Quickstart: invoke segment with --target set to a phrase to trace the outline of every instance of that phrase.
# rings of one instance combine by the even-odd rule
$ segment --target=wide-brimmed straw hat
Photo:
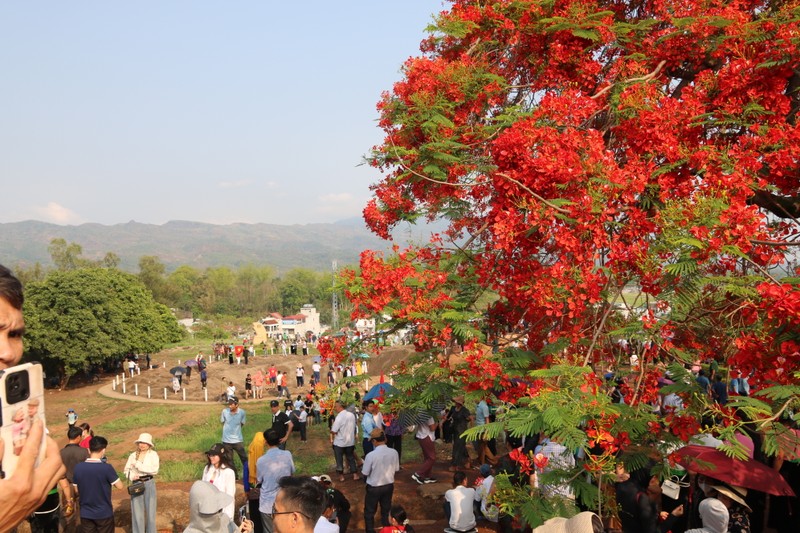
[[[141,433],[138,438],[138,439],[134,441],[135,444],[144,443],[149,445],[150,447],[155,448],[153,441],[152,435],[148,433]]]
[[[745,501],[747,494],[747,489],[742,487],[737,486],[720,484],[721,485],[712,485],[712,488],[718,492],[730,498],[746,508],[747,511],[752,512],[752,510]]]
[[[533,530],[533,533],[594,533],[594,528],[592,522],[597,515],[592,512],[582,512],[568,519],[561,517],[552,518],[546,521],[544,524]]]

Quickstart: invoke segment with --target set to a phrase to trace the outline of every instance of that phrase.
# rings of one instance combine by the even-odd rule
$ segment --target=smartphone
[[[27,363],[0,371],[0,435],[3,445],[3,454],[0,463],[0,478],[8,478],[12,476],[17,464],[21,450],[26,443],[33,421],[37,418],[41,419],[44,426],[45,420],[43,374],[41,363]],[[46,441],[43,435],[39,454],[37,458],[37,466],[45,451]]]
[[[248,519],[248,512],[249,508],[248,504],[244,504],[246,505],[242,505],[239,509],[239,520],[240,524],[244,522],[244,520]]]

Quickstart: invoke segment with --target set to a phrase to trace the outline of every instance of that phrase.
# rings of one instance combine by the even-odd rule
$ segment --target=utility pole
[[[332,265],[332,274],[333,272],[332,281],[332,329],[333,333],[338,332],[339,328],[338,297],[336,289],[336,278],[338,269],[336,260],[333,260]]]

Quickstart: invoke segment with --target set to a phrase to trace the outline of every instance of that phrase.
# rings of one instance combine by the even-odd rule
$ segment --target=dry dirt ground
[[[178,362],[193,358],[196,352],[190,348],[178,348],[159,354],[153,358],[153,364],[166,365],[126,380],[126,395],[121,394],[121,386],[113,393],[111,387],[114,376],[102,375],[99,382],[88,384],[76,383],[66,390],[48,390],[46,394],[46,411],[50,431],[61,447],[66,444],[66,428],[65,413],[70,406],[79,413],[80,421],[85,421],[110,441],[108,459],[120,472],[139,432],[147,428],[109,434],[103,432],[103,425],[109,421],[146,412],[154,403],[192,405],[191,410],[183,411],[176,426],[207,418],[210,412],[218,413],[223,406],[213,401],[212,397],[224,391],[227,381],[232,380],[242,390],[246,373],[267,368],[273,361],[281,371],[293,370],[300,361],[310,374],[311,357],[295,356],[258,356],[247,365],[231,366],[225,361],[211,361],[208,367],[209,403],[204,402],[198,376],[194,372],[186,386],[188,401],[184,402],[181,395],[168,394],[169,400],[163,401],[163,389],[170,386],[171,378],[168,370]],[[444,491],[450,488],[451,473],[447,470],[451,445],[437,443],[438,461],[433,471],[440,483],[419,486],[410,478],[418,464],[402,462],[402,469],[396,476],[393,502],[404,506],[416,530],[421,533],[441,532],[446,525],[442,509]],[[188,491],[192,481],[173,483],[158,483],[158,531],[181,532],[188,523]],[[348,480],[334,483],[350,500],[354,514],[348,531],[364,531],[363,510],[364,482]],[[407,348],[390,348],[370,361],[369,370],[375,384],[381,371],[386,371],[407,355]],[[332,455],[328,440],[310,439],[301,449],[299,439],[293,439],[287,448],[295,453],[330,455],[331,461],[328,473],[336,480]],[[117,532],[130,531],[129,497],[126,491],[113,490]],[[160,452],[161,461],[195,459],[203,463],[202,450],[192,454],[172,450]],[[263,400],[243,400],[242,404],[250,413],[262,408],[267,411],[268,400],[275,397],[275,391],[268,391]],[[169,427],[152,429],[155,442],[169,432]],[[418,447],[411,436],[406,435],[403,445],[406,450]],[[483,533],[493,530],[490,523],[479,522],[479,530]],[[237,504],[244,503],[244,494],[240,483]],[[154,399],[146,400],[146,389],[149,384]],[[139,398],[132,394],[134,384],[139,386]],[[294,373],[290,372],[290,385],[294,384]],[[478,473],[469,471],[470,481]],[[300,391],[293,386],[291,390],[296,394]],[[19,530],[23,532],[28,530],[23,525]]]

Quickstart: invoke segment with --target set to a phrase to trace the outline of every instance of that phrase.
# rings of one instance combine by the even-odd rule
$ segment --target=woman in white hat
[[[148,433],[141,433],[135,443],[137,449],[129,457],[123,472],[130,482],[140,481],[144,483],[144,493],[131,496],[132,533],[156,533],[156,510],[157,504],[156,487],[154,479],[159,470],[159,458],[154,445],[152,435]]]
[[[727,509],[729,513],[729,517],[727,533],[748,533],[751,531],[750,520],[750,514],[752,511],[745,499],[747,496],[747,489],[742,487],[724,484],[712,485],[712,488],[716,493],[715,497],[720,500]]]

